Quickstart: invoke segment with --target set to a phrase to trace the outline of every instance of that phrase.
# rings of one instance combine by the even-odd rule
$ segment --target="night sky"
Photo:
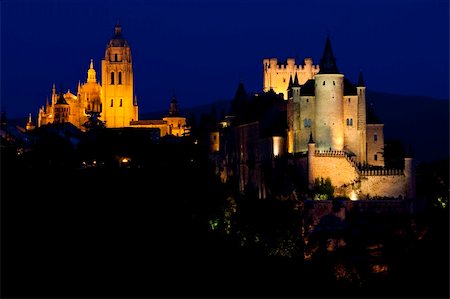
[[[78,80],[85,81],[91,57],[99,80],[101,60],[104,55],[107,41],[113,36],[115,24],[119,21],[122,26],[122,33],[131,46],[136,93],[141,113],[167,109],[173,92],[178,97],[180,109],[232,98],[241,79],[249,92],[259,92],[262,88],[262,58],[277,57],[280,61],[293,56],[299,63],[306,57],[312,57],[315,64],[319,64],[327,34],[330,35],[339,70],[355,83],[359,69],[363,71],[367,87],[371,90],[406,95],[427,96],[444,99],[449,99],[449,2],[445,0],[345,0],[284,1],[274,0],[237,0],[229,1],[191,0],[151,1],[137,0],[111,1],[89,0],[1,0],[1,105],[10,117],[22,117],[31,112],[35,118],[39,108],[50,95],[52,84],[56,83],[57,89],[76,91]]]

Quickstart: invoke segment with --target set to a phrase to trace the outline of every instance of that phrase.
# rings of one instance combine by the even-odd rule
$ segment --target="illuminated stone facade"
[[[259,101],[256,95],[252,102],[254,106],[250,109],[246,109],[246,104],[236,96],[230,110],[231,124],[210,135],[221,141],[211,140],[212,150],[217,155],[216,162],[219,166],[221,179],[225,181],[234,176],[238,178],[240,191],[244,191],[246,187],[251,186],[257,190],[260,197],[266,197],[269,178],[275,172],[277,157],[288,157],[290,163],[307,182],[308,188],[312,190],[317,179],[330,179],[334,189],[335,196],[346,196],[352,199],[362,199],[372,197],[415,198],[414,168],[411,158],[405,158],[405,169],[385,169],[383,156],[384,144],[383,124],[368,122],[366,107],[366,88],[360,72],[357,85],[353,84],[338,70],[329,38],[327,38],[323,55],[319,66],[314,66],[310,58],[305,59],[302,66],[295,65],[295,59],[288,59],[285,65],[279,64],[277,58],[263,59],[264,70],[263,89],[266,98],[272,94],[283,100],[286,107],[284,117],[286,129],[275,120],[268,123],[273,128],[277,126],[282,130],[275,133],[275,129],[268,135],[264,128],[265,116],[243,122],[235,111],[237,106],[244,107],[241,114],[253,114],[262,106],[268,107],[267,101]],[[274,105],[272,111],[282,111]],[[265,115],[277,115],[271,111]]]
[[[38,114],[38,126],[55,123],[69,122],[84,131],[84,125],[88,120],[89,113],[95,112],[100,114],[99,119],[105,123],[106,128],[121,128],[125,127],[148,128],[159,128],[160,136],[173,135],[178,137],[185,136],[189,131],[186,125],[186,118],[178,112],[177,103],[174,97],[170,103],[169,114],[158,120],[139,120],[138,113],[138,105],[134,92],[133,69],[131,51],[129,44],[123,37],[121,26],[116,24],[114,34],[107,44],[104,58],[101,63],[101,73],[102,83],[98,82],[93,60],[91,59],[89,68],[87,72],[87,79],[85,83],[79,83],[76,95],[68,90],[66,94],[58,93],[54,84],[51,95],[51,101],[47,100],[46,105],[41,107]]]

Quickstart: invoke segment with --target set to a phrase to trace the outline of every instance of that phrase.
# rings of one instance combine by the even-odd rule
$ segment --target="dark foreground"
[[[289,259],[265,256],[240,246],[208,231],[208,220],[220,197],[204,166],[181,164],[147,169],[86,169],[82,170],[50,169],[44,170],[30,169],[2,160],[2,232],[2,297],[275,297],[448,297],[448,222],[432,226],[434,236],[418,247],[405,251],[405,256],[397,262],[398,268],[390,280],[372,281],[362,289],[348,288],[334,284],[327,273],[321,272],[301,259]]]

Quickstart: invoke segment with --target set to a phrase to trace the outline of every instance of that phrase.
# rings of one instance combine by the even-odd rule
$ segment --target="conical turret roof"
[[[339,74],[339,72],[336,64],[336,60],[333,54],[331,43],[329,36],[327,36],[326,42],[324,50],[322,57],[320,61],[320,69],[319,74]]]

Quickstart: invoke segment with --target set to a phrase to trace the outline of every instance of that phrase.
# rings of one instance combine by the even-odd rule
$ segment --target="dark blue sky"
[[[35,115],[51,91],[52,84],[76,91],[78,80],[85,81],[90,58],[94,58],[94,64],[99,77],[101,60],[107,42],[113,34],[115,24],[119,19],[125,38],[130,42],[133,58],[135,89],[141,113],[168,108],[169,101],[174,90],[181,108],[232,98],[241,78],[248,91],[257,92],[262,89],[262,58],[276,57],[282,60],[292,56],[302,61],[304,57],[312,57],[315,64],[319,63],[327,33],[330,35],[339,70],[355,83],[359,69],[363,71],[367,87],[372,90],[407,95],[417,95],[449,99],[449,2],[445,0],[340,0],[289,1],[277,0],[235,0],[231,1],[189,0],[149,1],[145,0],[104,1],[96,0],[1,0],[1,104],[10,117],[24,116],[31,112]]]

